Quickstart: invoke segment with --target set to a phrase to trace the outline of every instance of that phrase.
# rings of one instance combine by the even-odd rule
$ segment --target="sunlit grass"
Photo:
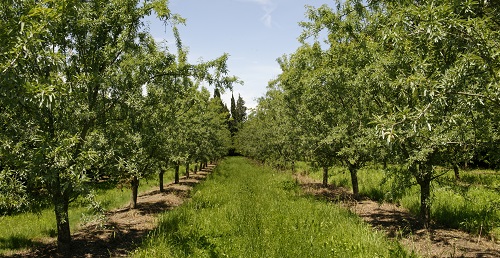
[[[391,257],[403,257],[407,254],[397,243],[388,241],[382,233],[373,231],[357,217],[336,205],[303,196],[299,187],[290,174],[277,172],[269,168],[252,165],[250,161],[240,157],[234,157],[226,160],[218,166],[211,178],[195,188],[192,200],[175,210],[164,214],[161,218],[158,229],[151,233],[143,248],[135,253],[135,257]]]

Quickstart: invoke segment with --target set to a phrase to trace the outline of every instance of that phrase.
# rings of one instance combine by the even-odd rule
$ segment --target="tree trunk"
[[[421,226],[426,229],[428,229],[430,225],[430,210],[431,206],[430,199],[430,186],[432,178],[432,168],[424,165],[419,169],[424,169],[417,172],[416,180],[421,189],[420,192],[420,212],[419,214],[421,222]]]
[[[420,217],[422,221],[422,224],[423,228],[428,229],[430,225],[430,180],[425,180],[420,184],[421,190],[421,196]]]
[[[201,161],[199,165],[200,171],[203,170],[203,164]]]
[[[177,162],[175,163],[174,172],[175,170],[174,177],[174,182],[175,184],[179,184],[179,162]]]
[[[354,198],[357,199],[359,198],[359,187],[357,173],[358,170],[356,166],[354,165],[349,164],[349,169],[353,191]]]
[[[69,199],[65,194],[60,192],[60,186],[58,186],[53,196],[54,208],[56,218],[57,228],[57,245],[59,253],[64,255],[68,254],[71,249],[71,238],[69,221],[68,212],[69,203]]]
[[[186,165],[185,172],[185,174],[186,178],[190,178],[189,167],[190,164],[188,163],[184,164]]]
[[[292,168],[292,173],[295,173],[296,172],[295,161],[292,161],[291,166],[292,166],[291,170]]]
[[[131,181],[131,186],[132,192],[130,206],[131,209],[136,209],[137,207],[137,199],[138,195],[139,179],[138,180],[137,176],[133,176],[132,180]]]
[[[453,167],[455,178],[456,181],[459,181],[460,179],[459,167],[458,164],[454,164]]]
[[[194,169],[194,173],[195,175],[198,171],[198,165],[199,164],[195,163]]]
[[[323,187],[327,187],[328,185],[328,168],[329,167],[325,166],[323,168],[323,180],[322,185]]]
[[[159,188],[160,192],[164,192],[164,172],[166,172],[162,169],[160,169],[159,176]]]

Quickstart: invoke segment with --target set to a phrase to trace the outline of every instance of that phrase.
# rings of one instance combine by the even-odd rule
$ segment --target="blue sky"
[[[235,85],[233,90],[236,99],[239,93],[245,101],[247,107],[256,107],[256,98],[264,95],[269,81],[275,78],[281,71],[275,59],[285,54],[292,54],[299,46],[297,39],[303,29],[297,24],[305,19],[305,4],[317,7],[326,4],[332,5],[335,1],[303,0],[169,0],[169,7],[172,12],[178,14],[187,19],[185,26],[180,26],[179,30],[183,44],[189,48],[189,61],[196,64],[200,59],[209,60],[220,56],[225,53],[229,54],[228,66],[230,73],[244,81],[244,85]],[[161,22],[151,19],[149,26],[154,37],[158,40],[166,40],[170,43],[174,43],[171,33]],[[226,92],[223,97],[225,103],[229,104],[230,92]]]

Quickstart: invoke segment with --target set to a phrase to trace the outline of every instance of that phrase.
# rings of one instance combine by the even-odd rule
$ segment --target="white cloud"
[[[270,80],[274,79],[281,73],[281,69],[278,64],[267,64],[253,63],[252,64],[238,69],[234,69],[234,74],[244,81],[244,85],[235,85],[233,90],[236,98],[239,93],[246,103],[244,104],[248,108],[255,108],[257,105],[257,99],[265,95],[266,88]],[[222,97],[225,103],[230,104],[231,91],[227,91]]]
[[[262,6],[269,5],[273,5],[273,0],[238,0],[241,2],[249,2],[256,3]]]
[[[261,19],[265,26],[269,28],[272,28],[273,23],[272,18],[272,13],[275,9],[276,8],[275,6],[271,7],[266,5],[262,7],[265,12],[264,16]]]
[[[261,21],[266,27],[271,28],[273,27],[273,18],[272,14],[278,6],[272,1],[274,0],[238,0],[244,2],[248,2],[257,4],[261,7],[264,12],[264,15],[260,18]]]

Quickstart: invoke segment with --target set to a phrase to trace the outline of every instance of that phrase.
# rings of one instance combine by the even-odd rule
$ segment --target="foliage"
[[[490,120],[492,114],[485,110],[491,105],[495,106],[499,82],[495,79],[500,59],[493,52],[498,44],[498,32],[494,31],[497,26],[486,17],[477,13],[491,8],[485,5],[475,10],[471,2],[456,3],[424,1],[420,3],[394,5],[388,3],[385,23],[380,35],[384,46],[384,56],[375,64],[385,69],[383,73],[387,81],[383,88],[387,90],[383,96],[393,100],[384,115],[379,115],[378,124],[381,134],[398,152],[398,156],[406,165],[421,187],[421,217],[428,223],[430,210],[429,198],[430,182],[439,176],[434,166],[448,164],[456,158],[456,153],[465,149],[458,146],[477,147],[492,137],[487,128],[494,125],[485,122]],[[492,99],[487,105],[483,98]],[[474,33],[481,30],[481,35]]]
[[[100,128],[106,123],[105,117],[111,108],[119,102],[129,86],[119,83],[115,76],[125,58],[124,54],[135,49],[141,41],[142,36],[140,20],[154,8],[147,3],[141,5],[136,1],[113,1],[109,2],[93,1],[84,2],[74,1],[42,1],[36,2],[25,1],[13,6],[12,17],[4,17],[7,22],[19,19],[19,25],[11,28],[18,28],[7,37],[7,48],[1,48],[2,84],[2,104],[8,107],[9,115],[17,117],[18,124],[8,124],[2,128],[3,148],[6,153],[12,152],[11,146],[17,146],[24,155],[2,155],[2,169],[16,170],[18,180],[25,184],[30,199],[48,198],[54,204],[58,230],[58,243],[62,251],[68,250],[70,235],[68,220],[68,204],[85,191],[86,183],[94,176],[92,168],[99,156],[107,156],[100,147],[107,143]]]
[[[198,153],[189,137],[200,135],[193,131],[183,137],[176,138],[190,121],[178,122],[179,112],[185,112],[195,104],[209,101],[207,95],[198,91],[198,82],[205,81],[219,89],[229,88],[237,78],[227,75],[226,54],[217,59],[195,65],[189,65],[176,26],[184,20],[170,13],[166,0],[134,1],[51,1],[25,1],[1,1],[0,38],[5,39],[0,48],[0,178],[5,179],[0,182],[0,211],[8,213],[40,209],[51,203],[55,211],[60,251],[67,251],[71,240],[68,213],[69,204],[91,190],[99,178],[105,177],[116,183],[119,179],[132,181],[132,191],[136,191],[140,179],[165,167],[168,161],[186,159],[190,153]],[[172,24],[178,50],[177,56],[156,45],[143,24],[142,19],[153,12],[167,24]],[[212,145],[205,145],[212,158],[220,152],[220,145],[226,144],[218,137]],[[198,130],[209,117],[198,118],[205,105],[201,105],[197,113],[192,113],[190,119],[197,119]],[[211,133],[219,135],[217,124],[212,122]]]
[[[232,136],[234,136],[239,130],[242,125],[245,121],[247,116],[246,112],[247,108],[245,107],[245,103],[242,97],[239,94],[238,99],[236,103],[233,94],[231,97],[231,104],[230,108],[231,114],[231,118],[229,121],[229,128],[231,132]]]
[[[298,142],[299,133],[293,123],[288,117],[282,105],[284,97],[281,91],[277,90],[268,90],[265,98],[259,99],[259,104],[256,110],[250,114],[248,119],[236,137],[235,143],[237,148],[236,149],[239,153],[258,160],[271,162],[278,166],[283,166],[294,162],[300,158]]]
[[[498,140],[499,77],[500,59],[499,50],[500,34],[497,20],[499,12],[495,4],[478,1],[455,2],[445,1],[353,1],[337,2],[336,9],[325,5],[318,8],[308,7],[306,14],[308,21],[300,23],[305,30],[299,39],[301,46],[293,53],[278,60],[283,72],[272,82],[268,92],[281,92],[284,101],[260,101],[256,116],[250,117],[248,126],[253,129],[241,131],[264,137],[252,144],[251,151],[263,151],[255,156],[262,160],[280,160],[285,156],[270,154],[267,147],[272,137],[296,139],[304,160],[310,160],[323,169],[323,184],[327,184],[328,168],[335,163],[343,164],[349,170],[354,194],[358,194],[357,171],[369,162],[396,163],[402,168],[394,171],[397,179],[402,179],[401,186],[414,179],[420,187],[420,216],[425,227],[429,226],[431,211],[431,182],[443,175],[437,166],[456,168],[475,160],[485,160],[494,164],[497,159],[496,144]],[[266,123],[250,121],[265,115],[266,110],[283,110],[284,120],[294,125],[292,130],[268,133],[270,127],[276,130],[278,123],[269,119]],[[240,138],[253,139],[249,134]]]

